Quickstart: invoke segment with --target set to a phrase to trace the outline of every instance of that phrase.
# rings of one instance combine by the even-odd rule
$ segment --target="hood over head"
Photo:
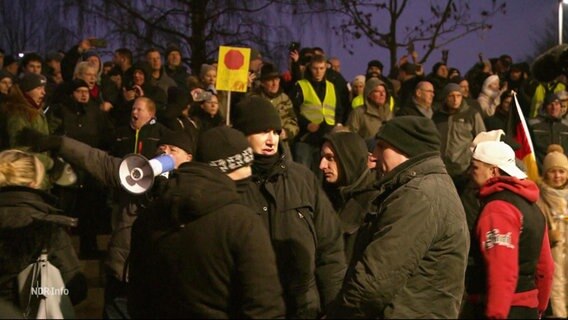
[[[373,91],[376,87],[380,85],[383,86],[387,93],[386,104],[390,103],[389,102],[389,98],[390,98],[388,89],[385,83],[379,79],[374,77],[368,79],[365,83],[364,92],[364,98],[365,104],[367,104],[368,98],[369,93]]]
[[[241,202],[234,181],[217,169],[206,164],[195,162],[189,162],[183,164],[174,172],[174,176],[168,180],[161,198],[159,200],[160,204],[158,207],[175,215],[177,210],[177,214],[180,222],[185,222],[190,221],[214,212],[218,209],[227,205]]]
[[[368,170],[367,163],[368,155],[367,146],[364,139],[360,137],[357,133],[349,132],[335,132],[325,136],[323,141],[329,141],[333,148],[333,151],[339,163],[339,171],[338,186],[349,186],[358,180],[360,176]]]

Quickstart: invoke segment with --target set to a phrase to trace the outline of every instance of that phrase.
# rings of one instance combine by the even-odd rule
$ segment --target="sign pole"
[[[229,126],[230,124],[231,105],[231,91],[228,91],[227,100],[227,108],[226,121],[226,125]]]

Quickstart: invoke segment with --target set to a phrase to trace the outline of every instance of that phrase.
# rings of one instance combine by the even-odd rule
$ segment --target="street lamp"
[[[559,44],[562,44],[563,42],[563,4],[568,4],[568,0],[560,0],[558,1],[559,5],[558,11],[559,27],[558,31],[559,39]]]

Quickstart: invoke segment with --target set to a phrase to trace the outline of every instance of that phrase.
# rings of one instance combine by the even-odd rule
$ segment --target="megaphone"
[[[129,154],[122,159],[119,168],[119,175],[121,186],[127,191],[133,194],[141,194],[149,190],[153,185],[155,177],[165,172],[172,171],[175,167],[175,162],[172,156],[165,154],[161,155],[149,160],[143,156],[138,154]]]

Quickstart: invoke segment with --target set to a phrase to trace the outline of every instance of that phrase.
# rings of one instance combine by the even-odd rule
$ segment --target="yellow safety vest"
[[[304,101],[300,109],[301,114],[312,123],[319,124],[325,121],[329,125],[335,125],[336,95],[334,85],[330,82],[326,80],[326,92],[323,103],[320,100],[312,85],[310,84],[308,80],[303,79],[298,81],[303,94]]]
[[[363,105],[364,103],[364,99],[363,95],[357,95],[352,101],[352,108],[355,109]],[[394,105],[394,100],[392,96],[390,97],[389,98],[389,103],[390,103],[389,107],[391,112],[393,111]]]

